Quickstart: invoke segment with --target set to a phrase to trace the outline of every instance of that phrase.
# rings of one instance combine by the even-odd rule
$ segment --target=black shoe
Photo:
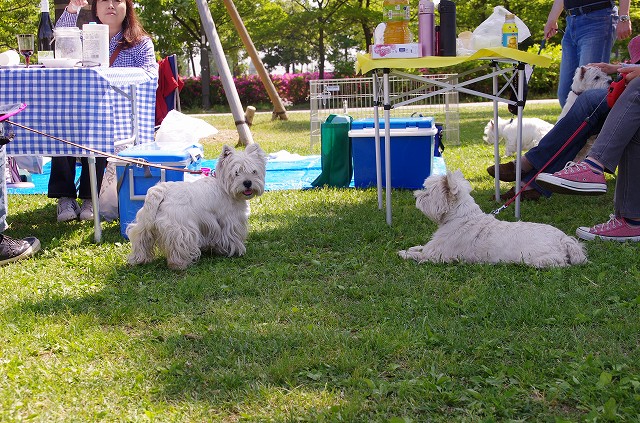
[[[499,180],[505,182],[514,182],[516,179],[516,168],[515,163],[516,162],[512,161],[507,163],[501,164],[499,166]],[[487,172],[495,179],[495,166],[493,165],[487,168]]]
[[[535,189],[531,189],[529,190],[523,191],[520,195],[521,200],[530,201],[538,201],[542,195]],[[514,197],[516,193],[514,186],[510,190],[505,193],[500,195],[501,200],[509,200]]]
[[[0,266],[11,262],[30,257],[40,250],[40,241],[34,237],[28,237],[20,240],[12,238],[2,234],[0,234]]]

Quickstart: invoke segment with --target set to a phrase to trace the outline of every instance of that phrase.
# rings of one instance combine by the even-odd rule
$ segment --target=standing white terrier
[[[126,234],[131,241],[132,249],[127,261],[133,265],[151,262],[155,257],[155,246],[166,256],[168,268],[185,269],[200,258],[202,250],[227,257],[244,255],[246,251],[245,242],[248,232],[248,219],[250,212],[249,200],[263,194],[266,169],[266,155],[258,145],[252,142],[243,152],[224,145],[213,176],[203,177],[193,182],[162,182],[148,190],[143,207],[137,212],[135,221],[127,226]]]
[[[416,207],[439,226],[429,242],[425,245],[419,245],[398,252],[401,258],[415,260],[420,263],[427,262],[509,263],[522,263],[538,268],[563,266],[585,263],[587,259],[583,245],[558,229],[550,225],[520,221],[514,222],[501,221],[490,215],[483,213],[470,194],[472,189],[470,184],[458,169],[455,173],[430,176],[425,181],[423,190],[415,191]]]
[[[553,125],[539,118],[522,118],[522,149],[527,150],[537,146],[539,142],[553,127]],[[517,145],[517,119],[514,118],[509,120],[500,118],[498,120],[498,141],[506,140],[505,155],[508,156],[515,154]],[[489,144],[494,144],[495,140],[495,131],[494,120],[492,119],[485,125],[483,140]]]

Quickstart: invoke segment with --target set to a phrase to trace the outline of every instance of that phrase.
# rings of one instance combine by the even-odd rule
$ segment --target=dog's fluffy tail
[[[577,239],[573,237],[569,237],[564,242],[565,250],[567,254],[568,263],[572,265],[577,264],[585,264],[588,260],[585,251],[584,245],[577,240]]]
[[[128,257],[129,264],[139,264],[151,262],[154,257],[154,250],[155,238],[152,231],[158,210],[164,198],[164,186],[160,184],[149,189],[145,197],[145,201],[143,207],[137,212],[135,221],[128,225],[125,232],[131,242],[132,250]]]

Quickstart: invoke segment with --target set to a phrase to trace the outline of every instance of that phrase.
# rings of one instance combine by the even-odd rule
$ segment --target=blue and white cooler
[[[126,238],[126,226],[134,220],[137,212],[143,205],[148,189],[160,182],[171,181],[184,181],[189,173],[177,170],[168,170],[150,166],[142,166],[121,161],[114,160],[116,167],[116,172],[118,183],[118,200],[121,234]],[[182,168],[190,170],[199,170],[201,161],[203,157],[203,147],[199,144],[190,145],[171,143],[159,143],[153,142],[140,144],[130,147],[117,154],[122,157],[142,160],[154,164],[177,168]]]
[[[411,117],[409,118],[390,118],[391,188],[416,189],[422,188],[424,180],[433,173],[434,146],[437,130],[433,117]],[[355,119],[351,124],[349,135],[352,142],[354,177],[354,187],[359,188],[366,188],[376,185],[375,138],[374,119]],[[382,181],[385,186],[384,119],[380,119],[380,149],[382,168]]]

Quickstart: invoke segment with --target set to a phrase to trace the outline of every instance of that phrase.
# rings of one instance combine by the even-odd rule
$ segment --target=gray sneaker
[[[80,220],[93,220],[94,218],[93,208],[92,201],[90,200],[83,200],[80,210],[79,216]]]
[[[22,239],[15,239],[0,233],[0,265],[3,265],[12,262],[30,257],[40,250],[40,241],[34,237],[29,237]]]
[[[74,198],[67,197],[63,197],[58,199],[57,212],[57,222],[64,222],[73,220],[77,219],[80,211],[78,204]]]

